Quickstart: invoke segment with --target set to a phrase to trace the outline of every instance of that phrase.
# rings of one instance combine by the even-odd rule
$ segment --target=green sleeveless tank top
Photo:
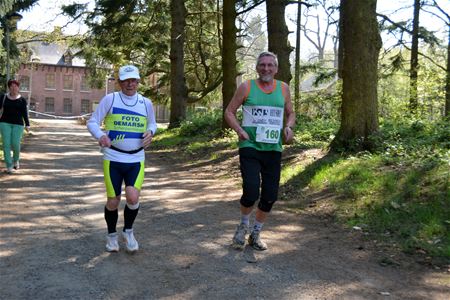
[[[249,136],[249,140],[239,142],[239,148],[250,147],[260,151],[282,151],[282,135],[284,111],[284,106],[285,100],[282,91],[282,82],[275,79],[275,88],[270,92],[265,92],[260,89],[255,80],[249,81],[250,86],[250,90],[248,95],[242,106],[243,112],[242,128],[246,131]]]

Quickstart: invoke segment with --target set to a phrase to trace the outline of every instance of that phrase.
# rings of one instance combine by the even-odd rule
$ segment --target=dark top
[[[0,119],[0,122],[2,122],[19,125],[24,125],[24,121],[26,126],[30,126],[28,116],[27,103],[25,98],[21,97],[13,101],[3,94],[0,97],[0,109],[3,108],[3,113]]]

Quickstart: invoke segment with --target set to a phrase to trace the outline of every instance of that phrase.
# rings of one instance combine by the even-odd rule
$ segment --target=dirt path
[[[175,164],[170,158],[171,153],[149,151],[140,212],[134,227],[141,250],[133,256],[122,250],[118,253],[104,252],[105,223],[103,218],[104,192],[101,169],[101,156],[95,142],[88,134],[85,127],[65,121],[40,121],[24,145],[21,163],[22,169],[13,175],[0,174],[0,299],[303,299],[447,299],[450,294],[450,276],[446,270],[436,270],[404,259],[399,265],[382,266],[379,262],[383,254],[378,252],[362,239],[359,232],[346,232],[328,220],[306,215],[292,214],[275,209],[263,232],[270,249],[262,253],[256,253],[258,263],[247,263],[241,252],[231,249],[229,245],[238,217],[239,186],[235,181],[220,179],[205,166]],[[119,229],[123,225],[121,203]]]

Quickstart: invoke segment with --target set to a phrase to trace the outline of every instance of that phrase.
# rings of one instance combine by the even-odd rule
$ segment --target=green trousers
[[[20,157],[20,152],[21,140],[24,130],[24,126],[20,125],[10,124],[11,123],[0,122],[0,132],[2,137],[4,160],[5,160],[6,168],[12,168],[13,162],[18,162]],[[13,152],[13,157],[11,157],[11,149]]]

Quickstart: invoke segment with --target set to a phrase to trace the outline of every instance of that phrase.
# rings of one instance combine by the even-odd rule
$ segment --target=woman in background
[[[22,135],[23,135],[24,125],[28,132],[30,125],[28,116],[27,103],[25,99],[19,93],[19,89],[20,83],[14,79],[10,79],[7,84],[9,92],[0,97],[0,111],[2,111],[0,119],[0,131],[2,138],[4,159],[6,166],[6,173],[11,174],[15,168],[15,170],[19,169],[20,148]],[[13,155],[11,158],[11,149],[13,151]]]

